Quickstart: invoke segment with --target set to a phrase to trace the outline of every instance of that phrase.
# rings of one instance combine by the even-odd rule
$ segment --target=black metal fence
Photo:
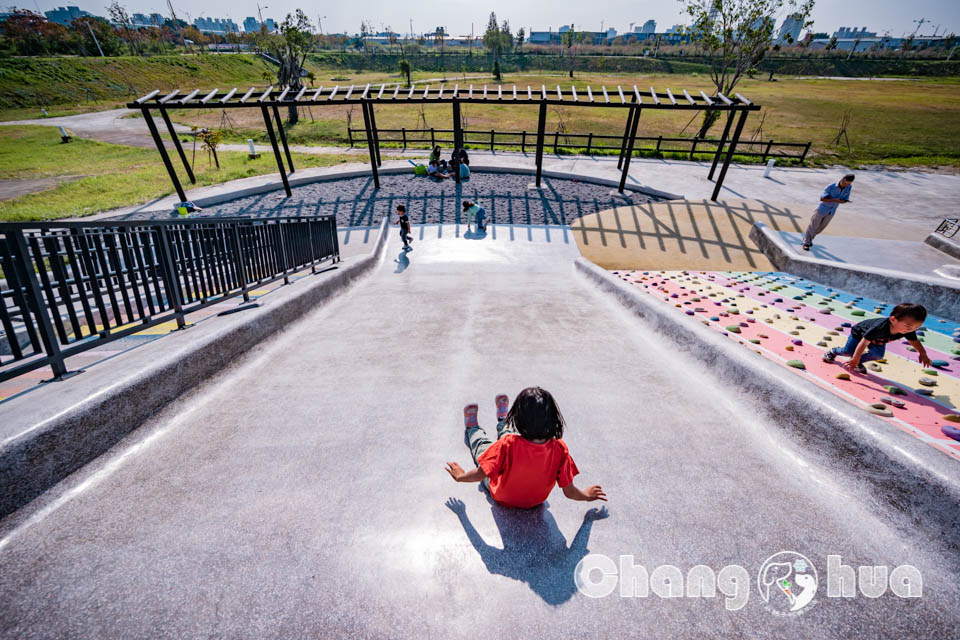
[[[652,137],[636,136],[635,152],[686,154],[691,161],[698,154],[713,156],[721,140],[712,138]],[[590,133],[582,134],[553,132],[546,134],[546,143],[556,153],[561,149],[585,149],[586,154],[596,151],[618,151],[622,149],[623,136]],[[773,140],[746,141],[738,140],[736,156],[759,157],[764,164],[769,158],[782,159],[795,159],[803,163],[812,143],[777,142]],[[465,144],[474,147],[489,148],[492,152],[497,148],[519,148],[525,153],[527,146],[536,147],[536,132],[519,131],[469,130],[463,131]],[[454,145],[453,129],[402,129],[377,129],[377,138],[381,144],[386,143],[400,144],[405,149],[410,145]],[[350,145],[367,144],[364,129],[347,129]]]
[[[0,282],[0,382],[44,366],[51,366],[57,379],[67,374],[65,358],[165,322],[176,321],[178,328],[185,327],[184,315],[235,296],[249,300],[250,290],[311,267],[327,260],[339,261],[336,219],[332,216],[259,219],[239,218],[93,223],[50,223],[0,224],[0,263],[5,279]]]

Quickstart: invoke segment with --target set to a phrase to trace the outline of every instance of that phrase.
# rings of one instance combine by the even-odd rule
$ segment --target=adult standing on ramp
[[[810,222],[803,238],[802,249],[809,251],[813,243],[814,237],[823,231],[833,218],[839,203],[848,203],[852,184],[855,178],[854,174],[847,174],[837,183],[829,185],[822,194],[819,205]]]

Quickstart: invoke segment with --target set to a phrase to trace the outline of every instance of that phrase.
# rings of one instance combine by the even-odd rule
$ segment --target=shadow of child
[[[486,543],[467,517],[465,502],[451,497],[444,504],[457,515],[469,540],[478,553],[490,573],[504,576],[527,583],[533,591],[547,603],[555,606],[567,602],[576,592],[574,570],[579,561],[588,554],[587,546],[593,521],[609,517],[606,507],[588,509],[581,525],[569,547],[546,503],[530,509],[518,509],[501,506],[488,497],[503,545],[502,550]]]

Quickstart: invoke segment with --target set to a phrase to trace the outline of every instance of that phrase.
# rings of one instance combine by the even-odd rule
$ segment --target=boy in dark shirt
[[[853,326],[846,345],[829,350],[822,356],[825,362],[832,363],[838,355],[850,355],[850,360],[843,365],[847,368],[865,375],[866,370],[862,363],[883,358],[885,353],[885,344],[903,337],[917,350],[919,362],[926,367],[930,367],[930,360],[925,351],[923,344],[919,341],[915,331],[922,326],[927,314],[925,309],[921,304],[901,303],[894,308],[889,317],[882,317],[865,320]]]
[[[410,242],[412,241],[412,237],[410,233],[410,223],[407,215],[405,206],[401,204],[397,206],[398,222],[400,226],[400,235],[403,242],[403,248],[406,250],[410,248]]]

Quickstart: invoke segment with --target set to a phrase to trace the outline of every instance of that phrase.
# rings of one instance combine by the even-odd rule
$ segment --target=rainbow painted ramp
[[[942,426],[960,427],[956,421],[960,402],[960,323],[929,315],[918,335],[936,368],[926,370],[917,362],[917,355],[905,341],[888,343],[884,360],[871,364],[867,375],[852,373],[843,380],[842,355],[834,365],[821,361],[825,350],[846,344],[852,324],[889,313],[895,301],[881,301],[833,289],[781,272],[658,271],[612,271],[617,276],[701,323],[860,407],[875,414],[960,461],[960,443],[944,435]]]

